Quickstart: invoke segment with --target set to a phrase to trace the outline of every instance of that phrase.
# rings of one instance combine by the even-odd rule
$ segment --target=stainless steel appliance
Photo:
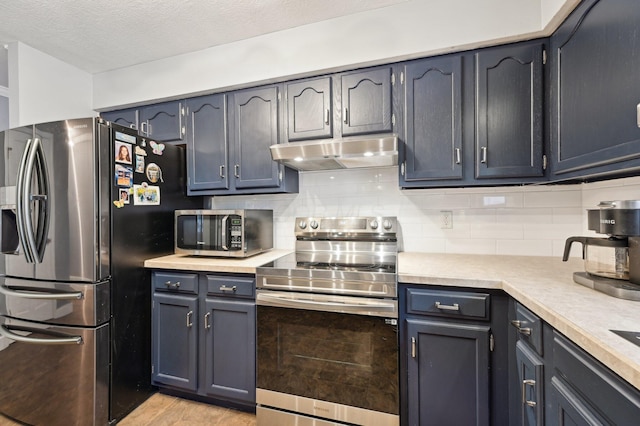
[[[201,210],[176,210],[175,215],[175,241],[174,252],[180,254],[211,256],[240,257],[248,257],[268,250],[273,248],[273,211],[249,209],[241,210]]]
[[[395,217],[338,217],[319,218],[296,218],[296,252],[257,269],[257,421],[259,426],[271,426],[288,424],[305,425],[399,425],[397,303],[397,279],[398,225]]]
[[[4,162],[0,182],[0,413],[31,425],[107,425],[122,418],[153,392],[150,382],[150,343],[151,291],[150,275],[142,266],[146,258],[173,252],[173,213],[176,208],[194,207],[202,200],[185,198],[184,151],[176,146],[163,146],[140,138],[133,130],[93,118],[52,122],[0,132]]]
[[[563,260],[567,261],[572,241],[577,241],[583,243],[583,257],[585,261],[585,271],[574,272],[574,281],[581,284],[616,297],[633,300],[640,300],[640,201],[636,200],[601,201],[597,209],[588,209],[588,228],[598,233],[608,235],[608,238],[571,237],[567,240]]]

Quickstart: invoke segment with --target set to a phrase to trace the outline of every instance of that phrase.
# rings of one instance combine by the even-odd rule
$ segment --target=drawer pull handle
[[[228,287],[224,285],[222,285],[219,289],[220,291],[225,292],[236,292],[237,290],[237,286]]]
[[[193,311],[189,311],[186,315],[186,326],[187,328],[191,328],[193,325],[192,319],[193,313]]]
[[[532,331],[531,328],[526,327],[522,327],[522,322],[518,320],[512,320],[511,323],[518,331],[520,333],[527,336],[530,336]]]
[[[435,306],[437,309],[451,311],[459,311],[460,309],[459,304],[455,303],[452,305],[444,305],[437,301],[435,302]]]
[[[181,283],[178,281],[179,282],[172,283],[171,281],[167,281],[166,283],[165,281],[165,286],[169,289],[177,289],[180,287]]]
[[[415,337],[411,337],[411,354],[412,358],[416,358],[416,339]]]

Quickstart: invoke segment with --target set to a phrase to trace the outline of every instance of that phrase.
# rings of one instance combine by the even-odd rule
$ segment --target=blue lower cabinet
[[[256,338],[255,333],[256,309],[254,301],[223,300],[216,298],[208,298],[205,303],[206,307],[204,334],[205,379],[208,394],[215,396],[250,402],[255,401],[256,376],[255,371]]]
[[[152,322],[152,342],[153,348],[152,383],[159,386],[166,385],[189,391],[195,391],[197,387],[197,372],[198,326],[195,321],[198,316],[198,300],[196,296],[187,296],[164,293],[155,293],[153,297]]]
[[[153,271],[153,282],[165,282],[169,273],[173,279],[185,282],[189,279],[197,278],[195,286],[190,287],[192,294],[184,294],[183,287],[167,286],[156,286],[153,294],[152,341],[152,384],[186,397],[193,396],[201,400],[213,402],[222,401],[242,407],[255,408],[255,344],[256,313],[254,293],[255,279],[254,275],[225,275],[181,272]],[[234,292],[215,293],[220,286],[225,288],[242,289]]]

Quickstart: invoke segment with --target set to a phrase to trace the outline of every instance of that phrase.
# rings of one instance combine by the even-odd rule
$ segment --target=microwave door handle
[[[46,339],[29,337],[13,333],[4,325],[0,325],[0,335],[8,339],[24,343],[32,344],[49,345],[83,344],[83,340],[81,336],[74,336],[66,338],[56,338]],[[24,328],[24,331],[41,332],[41,330]]]
[[[35,138],[36,163],[35,163],[38,182],[38,186],[39,194],[35,194],[31,195],[30,200],[39,202],[39,209],[37,226],[36,231],[36,239],[35,252],[37,256],[38,263],[41,263],[44,257],[44,253],[48,234],[50,218],[50,185],[48,171],[44,152],[41,139]]]
[[[221,244],[223,250],[228,251],[227,232],[227,224],[229,216],[225,215],[222,220],[221,227],[221,235],[222,239]]]
[[[32,139],[28,139],[20,163],[17,176],[16,191],[16,210],[17,228],[19,240],[24,253],[25,259],[27,263],[34,263],[34,258],[27,237],[26,224],[27,216],[30,216],[28,199],[30,187],[27,186],[25,182],[27,165],[33,143]]]

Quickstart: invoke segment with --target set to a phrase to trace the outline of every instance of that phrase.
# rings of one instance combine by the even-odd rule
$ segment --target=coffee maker
[[[633,300],[640,300],[640,200],[601,201],[596,209],[588,209],[588,229],[608,236],[607,238],[585,237],[570,237],[565,244],[564,261],[568,259],[569,254],[572,243],[579,242],[583,245],[582,257],[585,261],[585,271],[575,272],[573,277],[575,282],[619,298]]]

